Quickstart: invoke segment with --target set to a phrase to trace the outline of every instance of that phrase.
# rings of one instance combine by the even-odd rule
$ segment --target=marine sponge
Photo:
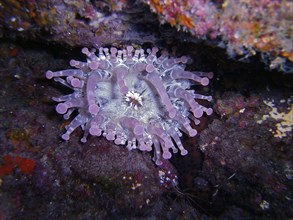
[[[102,136],[118,145],[127,145],[128,150],[139,149],[143,151],[150,151],[154,148],[154,160],[157,165],[162,165],[162,158],[167,159],[171,158],[170,148],[175,154],[180,150],[181,155],[186,155],[187,151],[180,140],[183,132],[192,137],[196,135],[197,131],[191,127],[191,123],[199,124],[199,119],[205,112],[208,116],[213,112],[211,108],[207,108],[199,104],[195,99],[212,100],[212,96],[206,96],[195,93],[190,87],[197,84],[207,87],[210,78],[214,77],[212,73],[184,71],[185,65],[189,59],[185,56],[178,58],[170,57],[166,51],[160,51],[160,57],[156,56],[160,49],[155,47],[146,51],[139,49],[134,50],[133,46],[128,46],[121,51],[113,47],[109,49],[105,48],[93,49],[83,48],[81,52],[87,56],[87,62],[71,60],[70,65],[76,68],[53,72],[47,70],[46,77],[54,80],[73,90],[72,94],[52,99],[59,103],[56,107],[56,111],[60,114],[64,114],[64,119],[69,119],[73,111],[78,109],[78,114],[66,128],[66,132],[62,136],[63,140],[68,140],[71,133],[79,126],[85,131],[81,141],[85,143],[88,133],[94,136]]]

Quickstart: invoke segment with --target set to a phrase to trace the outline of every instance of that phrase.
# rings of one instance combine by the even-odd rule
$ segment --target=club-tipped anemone
[[[198,132],[190,124],[199,124],[199,119],[204,113],[208,115],[212,114],[212,109],[201,105],[195,100],[200,99],[211,101],[212,97],[195,93],[191,86],[196,85],[207,86],[213,74],[209,73],[184,71],[185,65],[189,59],[185,56],[178,58],[171,58],[164,50],[158,58],[157,55],[159,49],[155,47],[147,50],[147,54],[143,49],[134,50],[133,46],[128,46],[123,51],[113,47],[109,49],[105,48],[93,49],[83,48],[81,52],[87,56],[87,62],[71,60],[70,65],[75,68],[54,72],[50,70],[46,72],[46,77],[62,84],[72,89],[74,93],[53,99],[59,103],[55,109],[59,114],[63,114],[65,119],[69,119],[72,112],[78,109],[78,114],[66,128],[66,132],[61,136],[65,140],[69,140],[71,133],[79,126],[85,131],[81,141],[86,143],[87,135],[102,136],[118,145],[126,145],[129,150],[138,149],[145,151],[154,151],[154,160],[157,165],[162,165],[162,159],[168,159],[179,150],[181,155],[188,154],[180,139],[182,132],[193,138]]]

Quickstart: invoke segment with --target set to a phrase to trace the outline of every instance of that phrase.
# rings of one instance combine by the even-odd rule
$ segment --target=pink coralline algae
[[[72,94],[52,99],[59,103],[56,107],[56,111],[60,114],[64,114],[64,119],[69,119],[71,114],[78,109],[78,114],[66,128],[66,132],[62,136],[63,140],[68,140],[71,133],[79,126],[84,130],[84,135],[80,141],[85,142],[88,135],[97,136],[102,136],[118,145],[127,145],[128,150],[137,149],[144,151],[150,151],[154,148],[154,160],[157,165],[162,165],[162,158],[167,159],[171,158],[171,152],[176,153],[180,150],[181,155],[188,154],[180,139],[182,132],[193,138],[198,132],[190,124],[199,124],[199,119],[205,113],[210,116],[214,111],[199,104],[195,99],[211,101],[212,97],[195,93],[193,89],[194,85],[207,86],[213,75],[212,73],[184,71],[185,65],[189,59],[185,56],[178,58],[170,57],[166,51],[160,51],[155,47],[146,51],[139,49],[134,50],[133,46],[128,46],[124,50],[118,50],[113,47],[109,49],[105,48],[93,49],[83,48],[81,52],[87,56],[87,62],[71,60],[70,65],[75,68],[53,72],[47,70],[46,77],[54,80],[73,90]]]

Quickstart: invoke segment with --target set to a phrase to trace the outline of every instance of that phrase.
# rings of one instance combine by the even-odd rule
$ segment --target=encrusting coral
[[[80,125],[84,131],[84,135],[81,141],[85,143],[88,133],[94,136],[102,136],[118,145],[127,145],[128,150],[139,149],[143,151],[150,151],[154,148],[154,160],[157,165],[162,165],[161,158],[167,159],[171,158],[170,148],[175,154],[180,150],[181,155],[186,155],[187,151],[183,146],[180,138],[183,132],[192,137],[196,135],[197,131],[191,127],[191,123],[199,124],[199,119],[205,112],[208,116],[213,112],[211,108],[207,108],[199,104],[195,99],[211,101],[212,97],[195,93],[191,87],[198,84],[206,87],[213,76],[212,73],[184,71],[185,65],[189,59],[185,56],[178,58],[169,57],[167,51],[160,51],[160,57],[156,56],[159,51],[156,47],[147,50],[147,55],[143,49],[135,49],[131,46],[127,46],[124,50],[119,50],[115,48],[99,48],[98,52],[94,49],[83,48],[81,52],[87,56],[87,62],[71,60],[70,65],[76,69],[63,70],[54,72],[46,71],[46,78],[52,79],[72,89],[74,93],[57,98],[52,99],[58,103],[56,110],[59,114],[64,114],[64,119],[69,119],[72,112],[77,109],[79,113],[66,128],[66,132],[61,136],[65,140],[69,140],[69,136]]]

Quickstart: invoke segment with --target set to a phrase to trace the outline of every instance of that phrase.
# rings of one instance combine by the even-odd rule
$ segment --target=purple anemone
[[[80,141],[85,142],[88,135],[97,136],[102,136],[118,145],[126,145],[128,149],[139,149],[143,151],[150,151],[154,149],[154,160],[157,165],[162,165],[162,158],[167,159],[171,158],[171,152],[176,153],[180,150],[181,155],[186,155],[187,151],[183,146],[180,138],[183,132],[192,137],[196,135],[197,131],[191,127],[191,123],[199,124],[199,119],[205,112],[208,116],[213,112],[211,108],[207,108],[198,103],[196,99],[211,101],[212,97],[195,93],[190,87],[197,85],[207,86],[213,75],[212,73],[184,71],[185,65],[189,59],[185,56],[175,58],[169,57],[167,52],[161,50],[159,58],[155,55],[160,51],[155,47],[146,51],[142,49],[135,49],[131,46],[127,46],[124,50],[118,50],[113,47],[109,49],[105,48],[93,49],[83,48],[81,52],[87,56],[87,62],[71,60],[70,65],[75,68],[53,72],[47,70],[46,77],[60,83],[73,90],[71,94],[52,99],[59,103],[56,107],[56,111],[60,114],[64,114],[64,119],[69,119],[73,111],[78,110],[78,114],[66,128],[66,132],[61,136],[65,140],[69,140],[70,135],[79,125],[84,131],[84,135]]]

